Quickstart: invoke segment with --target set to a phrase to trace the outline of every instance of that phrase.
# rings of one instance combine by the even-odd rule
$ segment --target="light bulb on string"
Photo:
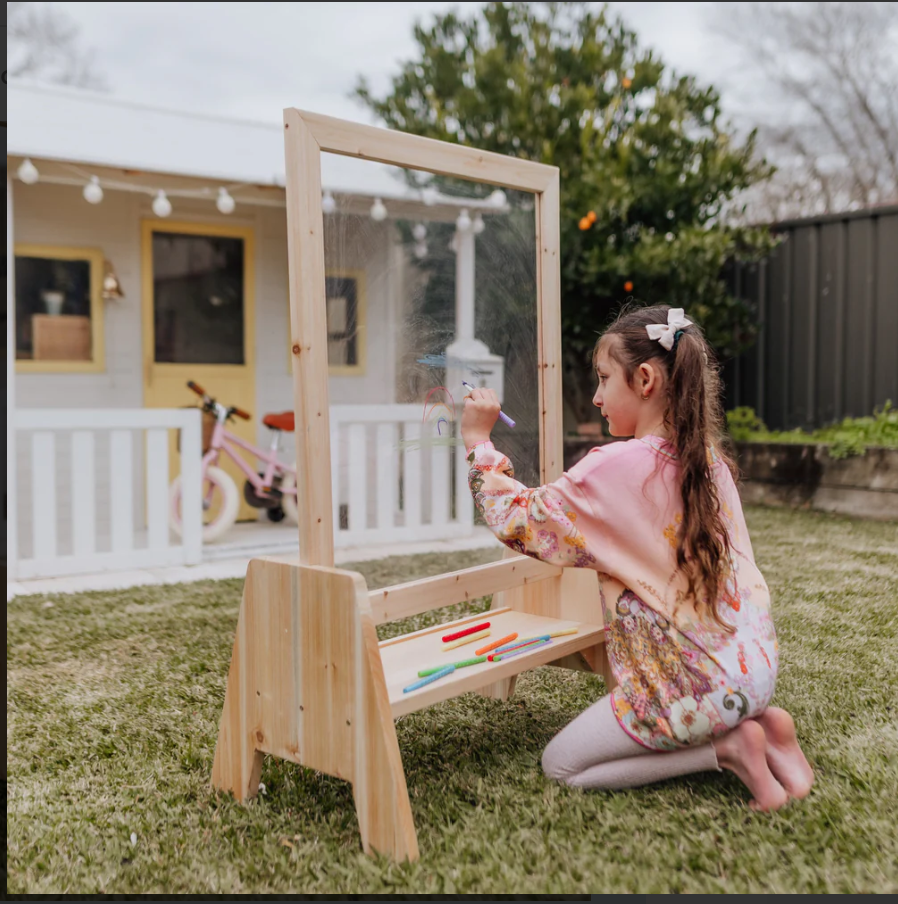
[[[217,209],[223,214],[231,214],[235,208],[235,202],[232,196],[228,193],[227,189],[223,187],[219,189],[218,196],[216,203]]]
[[[504,206],[507,200],[506,195],[502,190],[498,189],[492,192],[488,197],[488,201],[493,207],[500,208]]]
[[[323,213],[327,215],[334,213],[336,206],[336,202],[331,191],[325,191],[323,195],[321,204]]]
[[[384,220],[387,216],[387,211],[383,203],[380,198],[376,198],[370,210],[370,215],[372,219],[379,222]]]
[[[481,214],[477,213],[473,221],[473,231],[475,235],[479,235],[484,231],[485,227],[485,223]]]
[[[427,255],[428,249],[426,243],[422,241],[420,241],[415,244],[414,249],[414,253],[417,259],[423,259]]]
[[[417,223],[413,228],[412,232],[413,236],[418,243],[423,242],[427,234],[426,226],[422,223]]]
[[[462,209],[456,221],[456,228],[458,232],[466,232],[472,227],[472,222],[467,209]]]
[[[169,216],[172,210],[172,206],[165,193],[163,190],[159,190],[152,204],[152,211],[158,216],[163,218]]]
[[[92,176],[90,181],[86,184],[83,190],[83,196],[86,201],[91,204],[98,204],[103,200],[104,194],[99,182],[98,177]]]
[[[39,178],[39,174],[37,169],[28,157],[26,158],[19,167],[17,171],[18,176],[23,183],[28,184],[33,184],[37,182]]]

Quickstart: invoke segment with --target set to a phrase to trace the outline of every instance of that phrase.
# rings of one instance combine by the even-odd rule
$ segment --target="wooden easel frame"
[[[585,569],[562,569],[507,551],[503,561],[370,592],[360,574],[334,568],[321,161],[322,151],[531,192],[535,196],[541,481],[557,480],[563,469],[560,320],[559,169],[393,131],[360,125],[290,108],[284,111],[289,275],[299,521],[299,556],[254,558],[248,566],[212,773],[212,786],[232,792],[241,802],[257,793],[264,753],[274,755],[352,782],[364,851],[385,853],[398,860],[419,858],[418,846],[394,724],[396,717],[470,691],[507,699],[520,672],[544,664],[608,673],[596,573]],[[446,625],[378,643],[375,625],[493,593],[491,620],[527,635],[576,625],[578,632],[524,656],[463,670],[414,692],[403,695],[401,687],[416,668],[434,664],[434,646]]]

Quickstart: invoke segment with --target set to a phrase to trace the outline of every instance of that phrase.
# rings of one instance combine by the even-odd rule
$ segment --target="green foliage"
[[[829,445],[829,453],[832,458],[841,459],[863,454],[870,447],[898,448],[898,411],[888,399],[882,409],[875,409],[872,416],[843,419],[840,423],[810,432],[798,429],[790,431],[769,431],[751,407],[742,407],[731,410],[726,415],[729,435],[736,441],[803,443],[819,443]]]
[[[753,435],[761,431],[766,431],[766,427],[751,407],[743,406],[727,412],[726,417],[728,432],[733,440],[742,442],[751,440]]]
[[[588,419],[593,382],[589,359],[597,336],[626,297],[681,306],[702,325],[721,356],[734,355],[753,341],[755,316],[746,303],[729,295],[720,274],[725,261],[734,257],[759,260],[773,243],[764,230],[724,228],[719,221],[724,206],[743,189],[771,174],[767,165],[754,160],[755,133],[740,147],[722,122],[718,92],[668,70],[652,51],[639,48],[636,35],[606,11],[584,3],[492,3],[467,20],[452,12],[436,16],[431,27],[415,26],[416,58],[404,63],[385,98],[375,98],[363,77],[354,92],[390,128],[557,166],[561,177],[562,331],[567,396],[577,413]],[[437,180],[443,190],[488,192],[490,188]],[[519,193],[509,193],[510,203],[523,203]]]

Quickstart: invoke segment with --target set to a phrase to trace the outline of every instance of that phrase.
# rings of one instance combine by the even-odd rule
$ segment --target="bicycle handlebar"
[[[198,395],[203,397],[207,402],[207,404],[215,401],[207,394],[203,388],[193,381],[188,381],[187,386]],[[241,409],[232,406],[228,409],[229,413],[237,416],[245,420],[251,420],[251,415]]]

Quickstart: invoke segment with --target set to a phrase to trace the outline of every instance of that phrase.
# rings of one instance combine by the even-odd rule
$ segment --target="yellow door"
[[[245,440],[257,444],[258,414],[255,410],[254,345],[254,254],[252,229],[150,220],[142,222],[144,405],[149,408],[175,408],[198,405],[200,398],[185,385],[192,380],[222,404],[238,407],[251,414],[249,421],[234,417],[227,428]],[[225,453],[218,463],[234,480],[242,500],[238,520],[256,520],[258,512],[243,501],[243,487],[246,477]],[[170,480],[180,474],[180,462],[173,430],[170,447]],[[256,469],[259,463],[248,453],[241,453],[249,466]]]

